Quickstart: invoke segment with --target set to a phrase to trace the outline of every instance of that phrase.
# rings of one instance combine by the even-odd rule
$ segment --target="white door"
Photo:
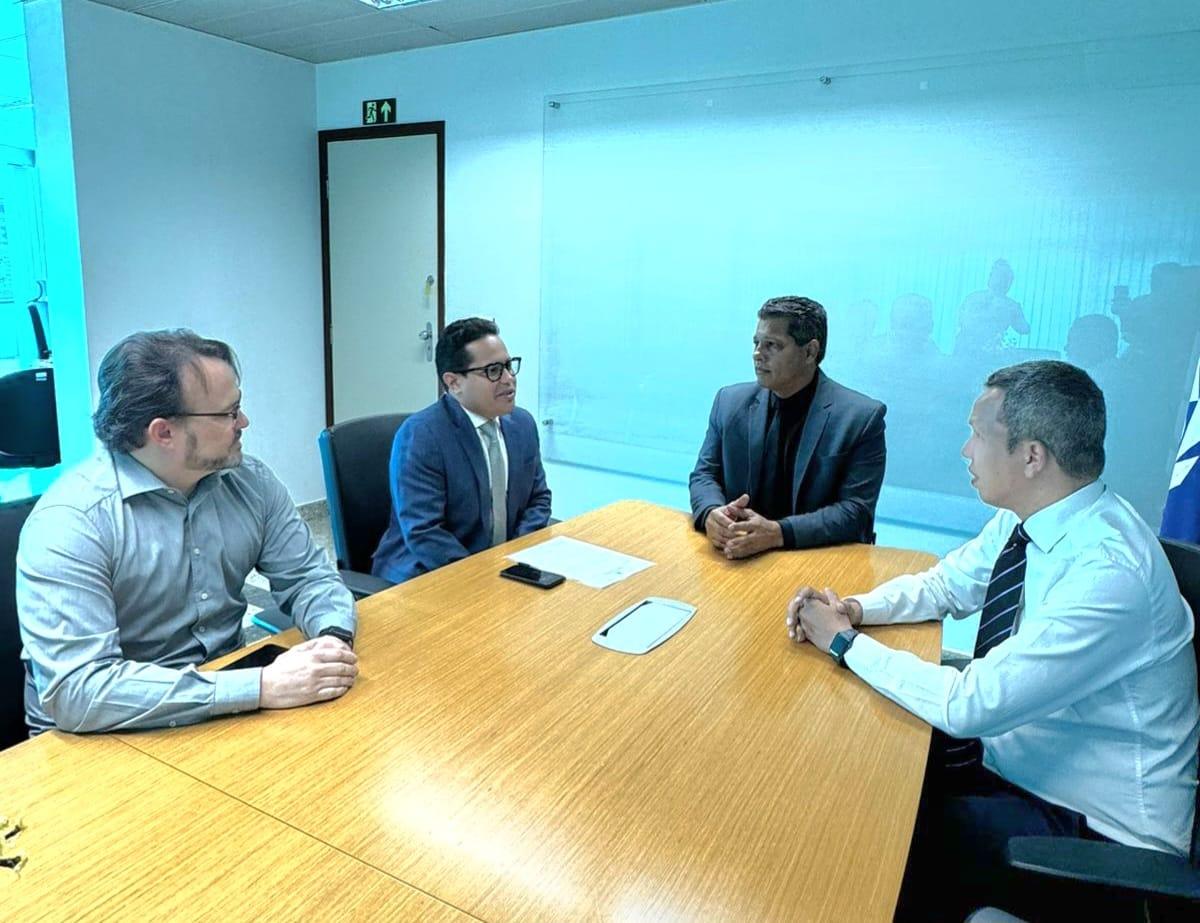
[[[354,131],[322,133],[326,156],[328,325],[329,351],[329,423],[378,413],[413,412],[437,399],[438,391],[433,352],[441,320],[439,240],[439,135],[430,133],[383,136],[379,130]]]

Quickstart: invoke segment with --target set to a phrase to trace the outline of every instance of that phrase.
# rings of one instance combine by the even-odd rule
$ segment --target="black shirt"
[[[751,498],[751,507],[768,519],[777,521],[792,514],[795,496],[794,471],[798,447],[815,393],[817,380],[816,375],[806,387],[790,397],[782,399],[772,392],[769,397],[767,417],[767,432],[764,440],[761,473],[761,498]],[[789,531],[785,527],[783,534],[785,547],[792,547]]]

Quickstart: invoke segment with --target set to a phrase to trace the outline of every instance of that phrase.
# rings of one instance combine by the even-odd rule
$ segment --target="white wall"
[[[979,52],[1054,43],[1200,29],[1200,5],[1190,0],[1161,0],[1152,4],[1130,4],[1122,0],[1015,0],[1009,3],[964,4],[955,0],[877,0],[839,5],[799,3],[794,0],[727,0],[718,3],[569,27],[323,65],[317,68],[318,128],[327,129],[357,124],[362,98],[397,96],[397,121],[446,120],[446,291],[448,320],[476,312],[496,315],[510,350],[525,357],[519,402],[536,410],[538,366],[542,139],[543,107],[549,94]],[[685,488],[550,464],[548,474],[558,516],[569,516],[618,496],[640,495],[685,507]],[[749,378],[749,353],[730,366],[730,381]],[[748,340],[755,305],[745,305]]]
[[[299,503],[324,496],[315,437],[324,424],[324,399],[319,207],[315,125],[315,68],[308,64],[81,0],[64,0],[63,19],[91,379],[104,352],[120,337],[139,329],[184,325],[232,343],[242,359],[246,408],[252,422],[245,446],[274,467]]]

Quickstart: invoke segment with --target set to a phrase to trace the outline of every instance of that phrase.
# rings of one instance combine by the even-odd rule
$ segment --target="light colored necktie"
[[[493,545],[501,544],[507,540],[507,508],[506,503],[507,475],[499,441],[498,424],[497,420],[490,420],[479,427],[487,442],[489,467],[491,475],[493,527],[492,531]]]

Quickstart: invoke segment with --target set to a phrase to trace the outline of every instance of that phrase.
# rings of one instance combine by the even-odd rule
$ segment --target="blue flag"
[[[1200,364],[1198,368],[1191,393],[1184,430],[1177,459],[1173,471],[1162,522],[1161,536],[1200,544],[1200,462],[1200,413],[1196,413],[1198,398],[1200,394]]]

